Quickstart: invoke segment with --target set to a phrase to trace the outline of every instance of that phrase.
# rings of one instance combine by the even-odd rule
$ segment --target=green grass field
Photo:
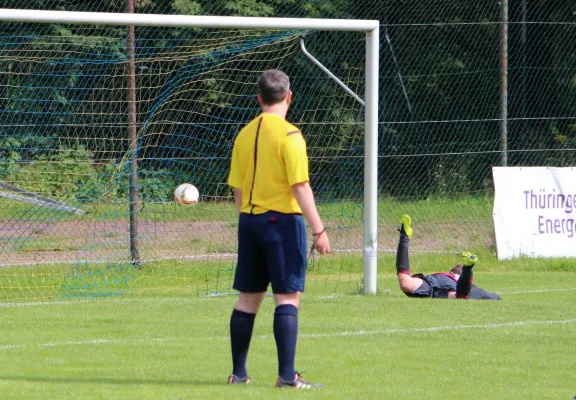
[[[205,399],[240,398],[397,399],[572,399],[576,392],[576,354],[573,347],[576,334],[576,273],[566,261],[553,261],[548,269],[546,261],[497,263],[488,260],[476,273],[475,282],[481,287],[502,293],[503,302],[428,300],[409,299],[398,291],[393,273],[381,273],[378,296],[362,296],[333,291],[331,287],[312,282],[313,289],[305,294],[301,311],[297,367],[310,381],[325,383],[328,388],[307,392],[273,389],[277,373],[275,346],[271,333],[273,308],[272,299],[267,299],[256,324],[249,360],[249,370],[256,383],[250,386],[227,386],[225,382],[231,368],[228,334],[229,315],[236,297],[160,297],[161,291],[148,298],[145,293],[82,301],[1,304],[0,389],[3,398],[84,399]],[[415,262],[434,262],[416,257]]]
[[[304,393],[273,389],[277,369],[272,327],[273,301],[268,298],[257,321],[248,366],[255,385],[231,387],[225,384],[231,369],[228,329],[229,318],[236,296],[205,296],[215,292],[228,293],[235,259],[220,254],[234,251],[236,245],[200,235],[181,242],[176,235],[154,245],[165,245],[168,253],[194,246],[201,248],[207,256],[194,260],[179,258],[144,263],[139,269],[112,263],[54,263],[0,268],[0,309],[3,315],[0,327],[0,398],[22,399],[202,399],[239,398],[400,399],[572,399],[576,393],[576,307],[576,260],[525,258],[498,262],[493,244],[490,200],[481,197],[402,202],[383,199],[379,206],[380,243],[378,296],[359,295],[362,285],[362,261],[358,254],[341,252],[317,259],[309,274],[301,312],[297,367],[309,381],[325,383],[328,388]],[[475,283],[487,290],[501,293],[505,301],[493,302],[408,299],[398,290],[394,270],[397,217],[405,212],[412,214],[418,230],[413,242],[412,272],[446,271],[458,261],[457,248],[474,250],[481,258],[475,269]],[[126,218],[119,210],[94,207],[93,213],[82,216],[62,215],[57,224],[46,214],[52,232],[41,224],[27,240],[2,255],[38,261],[45,254],[72,253],[85,244],[76,241],[72,223]],[[232,230],[235,226],[230,204],[209,203],[183,209],[169,205],[150,205],[142,216],[156,222],[214,222]],[[361,220],[361,207],[356,203],[321,204],[321,211],[333,225],[347,229],[347,223]],[[34,220],[43,215],[21,214],[17,211],[9,218]],[[103,235],[113,243],[122,235],[113,230]],[[167,225],[158,235],[165,236],[178,225]],[[123,292],[120,296],[89,298],[82,297]]]

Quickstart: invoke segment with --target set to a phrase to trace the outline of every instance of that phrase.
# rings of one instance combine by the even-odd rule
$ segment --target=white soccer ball
[[[199,192],[195,186],[189,183],[180,184],[176,189],[174,193],[174,198],[176,202],[180,205],[192,205],[197,203],[199,199]]]

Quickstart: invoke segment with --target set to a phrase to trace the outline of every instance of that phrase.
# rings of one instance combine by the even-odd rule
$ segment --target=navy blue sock
[[[273,330],[277,348],[279,371],[279,375],[286,380],[294,380],[295,370],[294,366],[298,331],[298,309],[292,305],[286,304],[277,306],[275,310]]]
[[[256,314],[247,313],[234,309],[231,316],[230,323],[230,333],[233,367],[233,374],[240,378],[244,378],[248,376],[246,368],[246,362],[254,325]]]
[[[409,245],[409,238],[404,234],[400,234],[400,237],[397,250],[396,265],[397,273],[401,273],[405,274],[410,275]]]
[[[459,298],[467,299],[470,293],[472,287],[473,277],[473,268],[469,267],[463,266],[461,275],[457,283],[456,297]]]

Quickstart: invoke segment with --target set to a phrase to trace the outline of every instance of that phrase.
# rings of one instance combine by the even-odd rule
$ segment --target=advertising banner
[[[521,256],[538,257],[576,257],[576,229],[575,225],[576,191],[576,168],[530,167],[492,167],[495,195],[493,212],[498,258],[502,260]]]

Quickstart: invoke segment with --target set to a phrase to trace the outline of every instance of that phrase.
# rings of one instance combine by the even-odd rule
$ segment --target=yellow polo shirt
[[[241,213],[260,214],[270,211],[275,211],[285,213],[303,213],[292,193],[291,186],[298,183],[309,181],[308,160],[305,141],[299,129],[289,123],[283,118],[274,114],[262,113],[245,126],[239,133],[234,142],[228,185],[242,190],[242,200]]]

